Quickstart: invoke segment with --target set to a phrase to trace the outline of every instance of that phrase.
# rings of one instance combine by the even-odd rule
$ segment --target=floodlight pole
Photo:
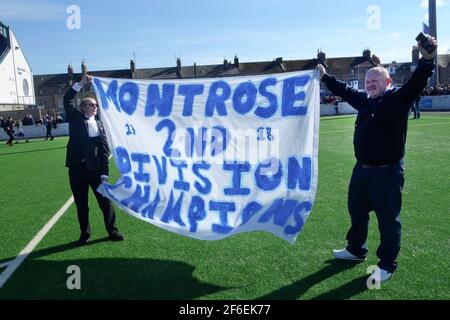
[[[437,41],[437,17],[436,4],[436,0],[429,0],[429,23],[430,35],[434,37]],[[430,85],[434,87],[439,84],[439,68],[437,56],[435,60],[436,67],[435,71],[433,75],[430,80]]]

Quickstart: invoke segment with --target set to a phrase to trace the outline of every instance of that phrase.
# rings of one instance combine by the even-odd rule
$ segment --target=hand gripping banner
[[[316,70],[288,73],[242,77],[171,80],[144,80],[93,78],[93,85],[101,110],[101,116],[120,177],[114,184],[103,183],[98,190],[128,213],[140,219],[175,233],[203,240],[219,240],[238,233],[259,230],[267,231],[294,244],[311,211],[317,190],[319,121],[320,112],[318,76]]]

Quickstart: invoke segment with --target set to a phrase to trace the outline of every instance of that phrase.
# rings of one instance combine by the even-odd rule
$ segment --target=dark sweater
[[[407,132],[407,125],[409,110],[414,101],[421,93],[426,86],[428,78],[433,74],[434,64],[432,60],[426,60],[422,58],[419,63],[411,78],[406,84],[399,88],[394,88],[386,91],[382,96],[375,98],[369,98],[365,91],[359,91],[350,87],[345,83],[338,80],[333,76],[325,74],[322,79],[332,93],[339,96],[346,101],[354,108],[358,111],[355,127],[354,138],[353,142],[356,159],[366,165],[389,165],[398,164],[405,154],[405,147]]]
[[[66,117],[69,123],[69,139],[67,147],[66,160],[66,167],[79,167],[83,165],[88,169],[99,173],[102,175],[109,175],[108,163],[109,149],[104,129],[102,124],[97,114],[96,118],[99,128],[100,136],[96,137],[89,137],[87,123],[88,118],[86,117],[74,107],[73,102],[75,96],[77,92],[74,89],[70,88],[66,93],[63,100],[63,104],[66,112]]]

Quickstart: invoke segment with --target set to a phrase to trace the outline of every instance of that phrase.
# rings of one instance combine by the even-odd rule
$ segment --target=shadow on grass
[[[101,258],[58,261],[52,260],[44,260],[46,256],[78,248],[77,241],[68,243],[32,252],[26,260],[8,281],[0,291],[0,300],[49,299],[126,299],[149,300],[164,300],[195,299],[230,288],[223,287],[201,282],[193,276],[194,267],[183,262],[151,259]],[[81,290],[68,290],[67,285],[68,278],[73,274],[67,272],[69,266],[75,265],[80,268]],[[90,241],[87,245],[83,246],[83,250],[94,244],[108,241],[107,237]],[[10,261],[15,258],[1,259],[0,264]]]
[[[52,260],[44,260],[46,256],[79,248],[76,241],[32,252],[26,260],[8,281],[0,291],[0,300],[51,299],[125,299],[148,300],[164,300],[195,299],[230,288],[223,287],[201,282],[193,276],[194,267],[183,262],[151,259],[101,258],[58,261]],[[81,279],[81,290],[69,290],[66,283],[71,274],[66,271],[71,264],[80,267]],[[83,246],[83,250],[98,243],[108,241],[107,237],[90,241],[87,245]],[[15,258],[1,259],[0,264],[10,261]]]
[[[342,300],[349,299],[367,290],[368,290],[367,285],[367,279],[369,275],[365,275],[367,276],[362,276],[351,281],[338,288],[332,290],[326,293],[324,293],[313,298],[313,300],[337,300],[335,299]]]
[[[77,241],[73,241],[68,243],[55,246],[31,252],[27,259],[34,259],[47,256],[52,254],[59,253],[78,248]],[[90,241],[85,245],[85,247],[93,245],[104,242],[109,241],[108,237],[103,237],[105,238],[102,238]],[[0,265],[4,263],[6,263],[11,261],[16,258],[12,257],[8,258],[0,259]]]
[[[39,260],[27,260],[0,291],[0,300],[54,299],[59,300],[68,299],[72,300],[81,299],[85,300],[110,299],[161,300],[195,299],[227,289],[223,287],[201,282],[193,276],[194,267],[182,262],[150,259],[98,258],[90,259],[57,261]],[[73,272],[67,273],[68,267],[74,265],[80,267],[80,279],[81,289],[68,290],[66,282],[73,283]]]
[[[298,299],[312,287],[317,284],[339,273],[352,268],[357,265],[360,261],[345,261],[333,259],[325,262],[327,266],[318,271],[287,286],[281,288],[264,296],[257,298],[259,300],[293,300]],[[364,282],[359,278],[347,284],[346,285],[314,298],[319,300],[351,298],[353,296],[367,289],[366,282]]]

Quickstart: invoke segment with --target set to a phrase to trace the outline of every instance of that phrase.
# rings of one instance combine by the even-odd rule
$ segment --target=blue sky
[[[183,65],[221,64],[224,58],[232,59],[236,53],[242,62],[272,60],[278,56],[286,60],[314,58],[320,47],[329,57],[358,56],[367,48],[380,57],[383,63],[410,61],[412,46],[428,11],[425,7],[426,0],[405,0],[401,1],[383,0],[317,0],[311,1],[289,0],[229,0],[225,1],[207,0],[129,0],[125,1],[83,0],[62,1],[38,0],[0,0],[0,21],[12,28],[35,74],[66,73],[68,63],[72,63],[76,72],[80,72],[80,62],[84,57],[90,70],[124,69],[129,68],[129,61],[135,52],[137,68],[146,68],[174,66],[176,57],[180,57]],[[450,53],[450,0],[438,0],[438,38],[440,46],[439,53]],[[69,5],[77,5],[80,9],[81,28],[71,30],[65,25],[70,14],[66,12]],[[368,10],[373,6],[379,11]],[[376,12],[380,12],[378,20]]]

